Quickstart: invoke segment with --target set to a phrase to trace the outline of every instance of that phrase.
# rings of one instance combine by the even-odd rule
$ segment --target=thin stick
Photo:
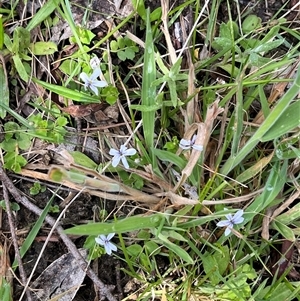
[[[4,183],[3,188],[3,194],[5,202],[6,209],[11,235],[12,241],[14,246],[15,254],[17,260],[21,279],[24,286],[27,282],[27,279],[25,271],[23,265],[21,257],[19,250],[19,247],[17,242],[17,238],[15,233],[15,229],[14,222],[10,206],[9,197],[7,189]],[[26,289],[27,300],[30,301],[32,300],[30,290]]]

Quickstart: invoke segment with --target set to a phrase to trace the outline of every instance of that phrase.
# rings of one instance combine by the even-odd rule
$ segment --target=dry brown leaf
[[[85,118],[88,122],[93,123],[97,123],[97,124],[109,122],[116,122],[118,118],[119,114],[119,110],[118,110],[117,106],[111,106],[105,103],[101,103],[99,104],[88,104],[74,105],[70,105],[64,108],[60,107],[60,109],[64,112],[69,114],[73,117],[81,118]]]

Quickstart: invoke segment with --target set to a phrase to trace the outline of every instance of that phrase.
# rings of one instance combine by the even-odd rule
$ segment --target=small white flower
[[[95,68],[91,76],[89,76],[84,72],[83,71],[80,75],[81,80],[84,82],[84,87],[86,91],[88,87],[89,88],[98,96],[98,91],[97,87],[101,87],[100,88],[107,86],[107,82],[98,80],[97,79],[101,73],[101,72],[100,68]]]
[[[127,170],[129,167],[126,157],[127,156],[135,155],[136,154],[136,150],[133,148],[128,149],[125,145],[121,145],[120,150],[113,149],[110,149],[109,154],[113,156],[112,161],[112,166],[115,167],[119,164],[120,161],[122,161],[122,163]]]
[[[244,213],[245,212],[241,209],[234,214],[234,216],[231,214],[229,214],[225,215],[226,219],[217,223],[217,226],[220,227],[226,227],[225,234],[225,236],[228,236],[231,232],[232,229],[234,225],[242,223],[244,221],[244,217],[242,217]]]
[[[179,144],[179,145],[182,149],[187,150],[192,148],[199,151],[203,151],[203,146],[201,145],[196,145],[195,143],[197,136],[195,135],[193,135],[192,140],[181,139],[181,140]]]
[[[90,61],[90,65],[92,69],[100,68],[100,62],[99,58],[95,56],[96,57],[93,57]]]
[[[111,255],[112,253],[112,251],[117,251],[117,246],[110,242],[110,241],[115,234],[116,233],[111,233],[106,236],[104,235],[99,235],[99,236],[95,238],[96,243],[97,243],[104,247],[105,250],[108,255]]]

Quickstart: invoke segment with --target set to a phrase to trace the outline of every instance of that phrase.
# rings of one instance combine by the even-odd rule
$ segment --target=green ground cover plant
[[[28,20],[11,32],[9,24],[16,16],[17,5],[1,7],[0,40],[1,52],[0,79],[1,89],[0,114],[2,126],[1,149],[1,164],[6,171],[29,178],[39,179],[30,189],[31,196],[38,196],[50,182],[57,187],[62,186],[97,197],[101,210],[86,222],[66,226],[63,233],[85,237],[82,245],[88,252],[88,260],[97,260],[109,256],[123,263],[122,273],[136,279],[139,287],[121,300],[254,300],[299,300],[300,271],[295,259],[299,257],[299,220],[300,101],[299,36],[296,25],[285,16],[283,7],[268,20],[263,20],[249,8],[242,12],[237,1],[188,1],[171,7],[163,0],[158,8],[141,1],[132,1],[132,11],[119,19],[101,38],[88,28],[84,17],[81,25],[75,23],[70,1],[49,0]],[[64,210],[49,201],[21,247],[21,258],[26,254],[39,232],[48,213],[57,213],[59,221],[69,206],[74,206],[75,196]],[[63,147],[58,152],[61,160],[35,172],[35,145],[38,141]],[[79,140],[73,141],[70,129],[76,127],[80,137],[83,132],[97,142],[97,152],[101,154],[101,161],[89,156]],[[23,97],[31,84],[40,89],[37,95],[32,94],[27,104],[32,110],[26,115],[12,96],[12,87],[19,87]],[[64,43],[51,41],[51,29],[59,20],[65,20],[72,34]],[[12,286],[4,276],[0,289],[0,299],[13,300]],[[38,76],[34,69],[46,59],[49,63],[43,76]],[[187,29],[182,16],[189,9],[193,12],[192,23]],[[176,22],[180,22],[182,35],[176,38],[178,50],[172,36]],[[123,203],[134,209],[128,214],[119,214]],[[106,202],[116,202],[115,209],[110,212],[106,210]],[[92,116],[99,123],[93,132]],[[227,14],[220,19],[220,11],[226,8]],[[66,149],[77,143],[77,149]],[[13,269],[21,263],[14,260]],[[34,33],[40,29],[40,37]],[[59,76],[53,74],[57,68]]]

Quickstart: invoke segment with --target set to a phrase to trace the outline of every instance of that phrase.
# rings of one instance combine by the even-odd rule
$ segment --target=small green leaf
[[[193,264],[194,262],[193,260],[187,252],[179,246],[175,244],[168,240],[165,236],[160,233],[159,235],[158,233],[158,238],[162,241],[164,246],[165,246],[175,254],[181,258],[181,259],[190,264]]]
[[[162,9],[163,8],[159,7],[155,9],[151,12],[150,16],[150,20],[151,22],[156,21],[160,19],[161,19],[162,13]],[[145,18],[144,20],[146,20],[146,16]],[[141,0],[140,2],[142,2]],[[146,15],[146,13],[144,14]]]
[[[106,102],[111,105],[115,104],[118,98],[119,94],[118,89],[115,87],[111,86],[107,86],[102,89],[101,88],[100,94],[101,96],[105,101]]]
[[[242,24],[242,31],[245,33],[249,33],[253,31],[261,26],[261,23],[262,19],[255,15],[248,15],[244,20]]]
[[[117,52],[117,55],[118,57],[121,61],[125,61],[127,59],[125,51],[122,50],[121,52],[121,50]]]
[[[4,167],[15,172],[15,173],[19,173],[21,170],[21,168],[27,164],[27,160],[23,157],[21,155],[17,155],[14,151],[13,153],[9,152],[4,157]]]
[[[203,266],[206,276],[207,274],[213,286],[218,285],[222,278],[219,272],[218,271],[218,265],[213,255],[209,254],[206,252],[202,260],[203,264]]]
[[[137,244],[133,244],[133,245],[128,246],[126,249],[129,255],[134,256],[132,257],[136,257],[139,256],[142,252],[142,248],[141,246]]]
[[[15,122],[9,121],[4,124],[5,139],[8,140],[13,137],[14,134],[20,131],[20,126]]]
[[[117,51],[119,49],[118,42],[114,40],[110,42],[110,45],[111,51]]]
[[[117,39],[118,47],[120,49],[121,49],[125,48],[126,44],[126,42],[124,38],[120,37]]]
[[[20,209],[20,207],[18,203],[12,202],[11,201],[10,206],[11,210],[15,211],[19,211]],[[1,200],[0,203],[0,207],[4,209],[5,211],[6,209],[6,205],[4,200]]]
[[[61,65],[60,64],[59,68],[63,73],[67,75],[71,75],[74,71],[77,65],[77,64],[74,60],[70,59],[66,59],[68,60],[63,61]],[[79,72],[78,71],[75,75],[78,75]],[[79,69],[77,70],[79,71]]]
[[[284,41],[284,39],[280,39],[280,40],[269,41],[268,43],[262,44],[251,50],[254,52],[259,53],[263,52],[267,52],[280,46]]]
[[[16,137],[18,141],[18,145],[20,149],[24,150],[28,150],[30,148],[31,144],[31,138],[27,133],[23,133],[21,132],[17,134],[16,133]]]
[[[29,78],[29,77],[23,64],[18,54],[14,55],[13,54],[12,58],[16,69],[20,77],[23,81],[28,82]]]
[[[22,52],[25,49],[29,47],[30,41],[30,32],[26,29],[22,27],[17,27],[13,32],[13,52],[16,54],[18,54],[18,52]]]
[[[77,151],[70,151],[70,153],[72,156],[76,164],[92,169],[95,169],[99,166],[96,163],[87,156],[81,152]]]
[[[227,38],[227,39],[231,40],[232,36],[231,35],[230,28],[227,24],[223,23],[220,26],[220,32],[219,37],[222,38]]]
[[[134,8],[138,13],[141,18],[145,21],[146,19],[146,15],[147,17],[146,12],[145,5],[143,0],[132,0],[132,4]]]
[[[293,230],[286,225],[283,224],[275,220],[272,222],[272,226],[286,239],[291,241],[295,241],[295,236]]]
[[[49,41],[49,42],[38,41],[40,42],[31,43],[29,46],[29,47],[34,55],[47,55],[54,54],[57,50],[57,45],[53,42]]]
[[[30,186],[30,193],[31,195],[35,195],[39,194],[41,190],[41,186],[39,182],[35,182],[31,188]]]
[[[253,66],[260,67],[264,65],[265,65],[271,61],[271,59],[263,57],[260,55],[254,52],[251,52],[250,56],[249,57],[249,61]]]
[[[55,125],[61,127],[66,126],[68,123],[68,121],[66,117],[60,116],[60,118],[59,116],[55,122]]]
[[[14,152],[16,148],[18,145],[18,143],[16,139],[8,139],[10,140],[5,140],[1,143],[0,144],[1,148],[7,152],[11,152],[10,153]]]
[[[5,33],[4,34],[4,44],[7,49],[11,52],[13,51],[13,45],[11,40],[9,36]]]
[[[49,179],[55,182],[61,183],[66,177],[66,173],[65,173],[60,169],[52,169],[48,174]]]
[[[87,29],[85,29],[81,27],[77,27],[77,29],[79,33],[79,37],[82,43],[88,45],[92,42],[93,39],[96,35],[91,31]],[[76,42],[75,40],[74,42]]]
[[[159,254],[160,250],[160,248],[157,243],[156,243],[152,240],[150,240],[145,243],[145,247],[147,251],[148,254],[151,255],[155,255]]]
[[[135,53],[132,47],[127,48],[125,50],[125,54],[127,58],[128,59],[133,60],[135,56]]]
[[[216,37],[213,42],[212,45],[213,48],[219,51],[224,50],[222,49],[230,48],[232,45],[232,40],[227,38],[220,37]]]

